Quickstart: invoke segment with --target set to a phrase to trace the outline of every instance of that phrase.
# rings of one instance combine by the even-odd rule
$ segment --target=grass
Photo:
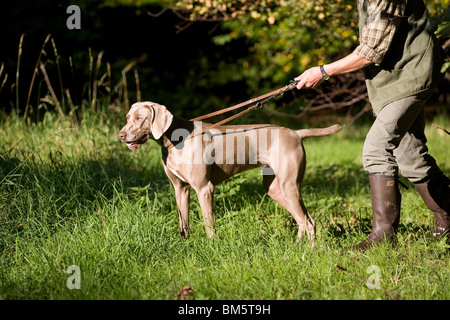
[[[412,185],[408,190],[402,190],[403,202],[398,247],[394,249],[383,245],[365,253],[347,252],[343,248],[359,242],[370,232],[371,211],[368,181],[361,165],[362,144],[368,127],[350,127],[333,136],[305,140],[308,163],[303,189],[305,203],[318,225],[317,247],[312,248],[308,241],[296,241],[296,226],[291,216],[264,194],[258,170],[242,174],[216,188],[218,236],[213,241],[206,238],[200,209],[194,191],[192,195],[190,237],[185,241],[179,236],[177,211],[173,191],[160,163],[160,149],[152,141],[133,153],[117,139],[118,125],[87,111],[79,125],[67,121],[48,111],[41,122],[28,125],[24,120],[11,116],[0,126],[0,299],[173,299],[183,285],[190,285],[195,293],[190,299],[450,299],[450,257],[448,243],[426,240],[422,238],[434,221]],[[448,136],[427,125],[430,150],[446,173],[450,175]],[[66,283],[72,274],[66,272],[70,265],[79,266],[81,290],[69,290]],[[379,268],[381,289],[369,289],[365,282],[373,275],[367,268],[374,265]],[[442,118],[441,124],[448,126],[448,118]]]

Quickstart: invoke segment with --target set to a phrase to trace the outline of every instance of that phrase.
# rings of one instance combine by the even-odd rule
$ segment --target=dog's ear
[[[151,113],[151,118],[150,123],[152,134],[155,140],[157,140],[167,131],[171,124],[173,119],[173,115],[167,110],[165,106],[154,103],[150,105],[145,105],[145,107],[150,109]]]

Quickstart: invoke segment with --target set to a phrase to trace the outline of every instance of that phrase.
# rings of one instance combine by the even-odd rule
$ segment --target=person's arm
[[[359,70],[373,63],[372,61],[366,59],[361,57],[354,53],[351,53],[345,57],[330,64],[324,65],[324,70],[329,76],[333,76],[353,72]],[[314,67],[306,70],[294,80],[298,81],[297,86],[296,84],[297,89],[302,89],[303,87],[310,88],[314,88],[318,86],[322,81],[322,74],[319,67]]]
[[[339,60],[324,66],[325,72],[331,76],[352,72],[363,68],[373,63],[378,66],[382,61],[393,40],[395,34],[399,26],[399,20],[405,17],[406,2],[402,1],[368,0],[367,11],[368,16],[367,21],[362,30],[360,37],[360,43],[356,49],[349,55]],[[319,85],[322,81],[322,76],[319,67],[314,67],[307,70],[297,77],[297,88],[300,89],[304,87],[313,88]]]
[[[324,65],[324,70],[328,75],[333,76],[353,72],[361,69],[373,63],[373,62],[362,57],[354,53],[351,53],[345,57],[330,64]]]

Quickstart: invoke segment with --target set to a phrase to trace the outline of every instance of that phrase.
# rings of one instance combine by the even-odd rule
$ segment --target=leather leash
[[[211,129],[233,120],[249,112],[257,109],[261,109],[263,105],[275,98],[283,95],[287,91],[291,90],[295,88],[298,81],[291,80],[289,84],[283,87],[265,94],[249,100],[230,107],[219,110],[205,115],[190,119],[190,121],[200,121],[206,119],[231,111],[244,107],[250,104],[255,104],[238,113],[216,123],[204,128],[199,132],[193,130],[184,140],[192,138],[196,134],[202,134],[207,131]],[[165,148],[169,150],[174,147],[173,143],[166,136],[165,140],[169,140],[163,143]]]
[[[249,100],[227,108],[201,116],[189,120],[192,121],[200,121],[204,119],[210,118],[224,113],[244,107],[250,104],[254,104],[245,110],[218,122],[206,128],[202,129],[201,134],[213,128],[221,125],[237,118],[251,111],[262,108],[264,104],[275,98],[283,95],[287,91],[294,89],[298,81],[291,80],[289,84],[281,88],[275,90],[268,93]]]

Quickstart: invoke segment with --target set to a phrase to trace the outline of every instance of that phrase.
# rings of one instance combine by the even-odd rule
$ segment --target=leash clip
[[[290,90],[294,89],[299,81],[294,80],[290,80],[289,83],[288,88],[289,86],[289,90]]]

